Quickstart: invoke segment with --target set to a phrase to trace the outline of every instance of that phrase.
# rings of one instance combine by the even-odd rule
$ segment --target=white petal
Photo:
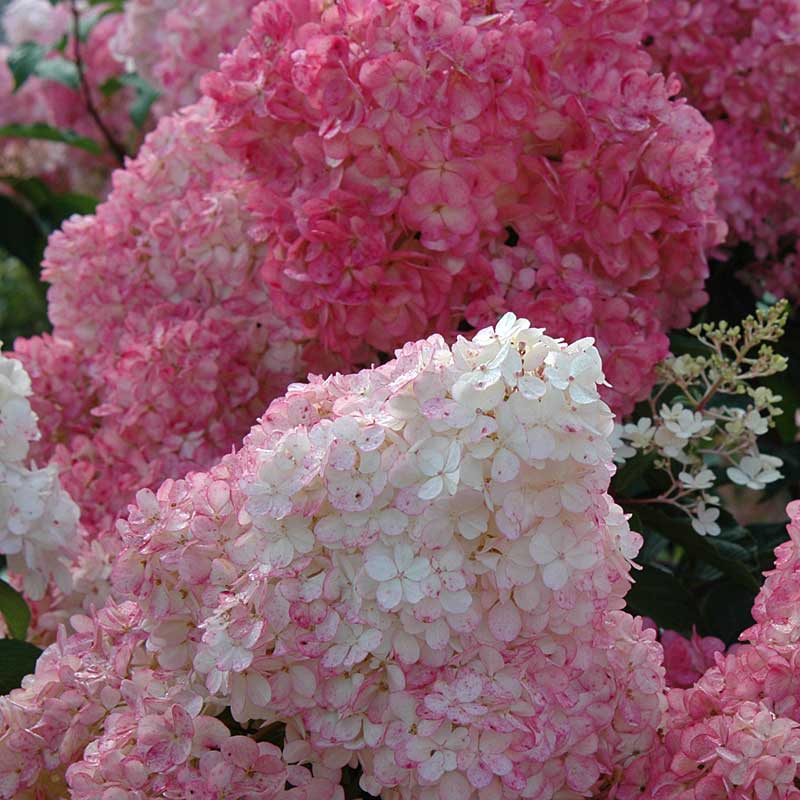
[[[509,482],[515,479],[519,473],[520,463],[516,455],[504,448],[497,453],[492,463],[492,478],[501,483]]]
[[[543,570],[543,581],[546,586],[553,590],[560,590],[566,583],[569,576],[569,572],[564,561],[560,560],[556,560],[546,565]]]
[[[553,561],[559,557],[559,553],[556,550],[549,536],[545,534],[540,534],[533,537],[530,542],[529,551],[531,556],[537,564],[544,565]]]
[[[561,488],[560,496],[563,506],[566,510],[574,512],[582,512],[587,510],[591,504],[591,494],[584,486],[576,484],[567,484]]]
[[[404,573],[411,564],[414,558],[414,549],[406,542],[401,542],[394,546],[393,555],[398,574]]]
[[[522,619],[518,609],[512,602],[508,602],[495,605],[489,613],[488,618],[488,626],[493,636],[498,640],[502,642],[510,642],[517,638],[521,630],[522,624]]]
[[[726,470],[727,477],[734,483],[741,485],[747,485],[751,478],[740,469],[735,467],[731,467]]]
[[[403,570],[404,576],[414,581],[418,581],[428,576],[431,572],[431,568],[428,559],[422,556],[417,556],[407,568]]]
[[[364,565],[367,574],[376,581],[385,581],[390,580],[396,577],[398,573],[396,565],[393,559],[388,556],[379,554],[369,554]]]
[[[397,578],[383,583],[379,585],[376,595],[379,606],[385,611],[390,611],[399,605],[402,599],[403,593],[401,581]]]
[[[442,493],[444,486],[443,478],[437,475],[424,482],[418,491],[417,496],[423,500],[432,500],[439,496]]]
[[[448,613],[461,614],[466,612],[472,606],[472,596],[469,591],[465,590],[454,592],[443,592],[440,597],[439,601],[443,609]]]
[[[545,394],[546,388],[546,384],[541,379],[534,375],[526,375],[519,379],[517,385],[521,394],[528,399],[537,399]]]
[[[444,466],[445,460],[443,454],[432,447],[428,448],[424,448],[417,454],[417,461],[420,469],[426,476],[434,476],[441,472]]]
[[[597,563],[598,559],[598,554],[594,542],[588,540],[584,540],[567,552],[566,557],[567,562],[573,567],[577,569],[589,569]]]

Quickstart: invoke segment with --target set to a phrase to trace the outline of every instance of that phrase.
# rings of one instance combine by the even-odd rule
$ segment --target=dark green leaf
[[[102,19],[110,14],[119,13],[122,9],[122,5],[120,1],[115,3],[109,3],[108,7],[97,13],[85,14],[80,18],[78,28],[80,42],[87,41],[91,32]],[[92,5],[98,5],[98,3],[92,3]],[[100,1],[105,3],[105,0]]]
[[[747,527],[755,543],[755,545],[759,553],[767,552],[772,553],[777,546],[789,539],[789,535],[786,529],[786,523],[773,523],[769,524],[752,524]]]
[[[81,42],[85,42],[93,29],[99,22],[103,15],[98,14],[94,14],[89,16],[83,15],[78,22],[78,37]]]
[[[13,199],[5,195],[0,195],[0,247],[20,260],[33,270],[38,271],[44,240],[43,233],[32,216]]]
[[[151,106],[160,95],[158,90],[136,73],[133,73],[120,76],[120,81],[127,86],[133,87],[136,91],[136,95],[129,108],[129,113],[132,121],[137,128],[142,128],[148,117]]]
[[[4,182],[10,186],[16,194],[24,198],[48,233],[60,227],[63,220],[74,214],[87,215],[95,212],[98,200],[91,196],[72,192],[60,193],[53,192],[44,182],[37,178],[5,178]]]
[[[678,331],[670,334],[670,351],[674,356],[686,355],[686,354],[694,356],[702,355],[707,356],[709,353],[709,347],[690,334],[683,331]]]
[[[34,672],[36,662],[42,651],[32,643],[11,639],[0,640],[0,695],[4,695],[20,686],[24,677]]]
[[[22,595],[5,581],[0,580],[0,609],[12,638],[21,640],[25,640],[31,616],[30,611]]]
[[[748,528],[758,555],[758,566],[761,571],[766,571],[773,568],[775,559],[774,550],[781,544],[789,540],[789,535],[783,522],[773,524],[751,524]]]
[[[124,84],[118,76],[113,76],[104,81],[100,86],[100,91],[104,97],[111,97],[122,88],[123,88]]]
[[[641,478],[644,472],[650,469],[657,456],[657,452],[652,452],[645,454],[639,453],[631,459],[626,462],[617,472],[612,480],[611,489],[610,491],[613,497],[618,498],[626,495],[629,488],[634,484],[637,479]]]
[[[36,76],[46,80],[51,80],[62,84],[74,90],[78,89],[80,85],[79,73],[75,63],[67,59],[60,57],[54,57],[41,60],[36,66],[35,71]]]
[[[7,57],[7,63],[14,80],[14,91],[16,92],[35,71],[39,63],[45,56],[45,48],[40,44],[33,42],[24,42],[14,47]]]
[[[46,306],[44,286],[38,281],[34,270],[27,267],[19,260],[0,251],[0,338],[6,347],[10,348],[18,336],[30,337],[35,334],[42,333],[49,329],[46,313]],[[0,557],[0,570],[5,560]]]
[[[80,135],[71,130],[54,128],[44,123],[35,123],[31,124],[11,124],[0,127],[0,137],[22,138],[46,140],[60,142],[79,148],[98,155],[103,152],[102,146],[96,141]]]
[[[751,612],[756,592],[747,590],[735,583],[725,581],[712,586],[700,603],[705,623],[699,627],[704,635],[713,635],[723,640],[727,645],[738,640],[740,634],[754,623]]]
[[[659,626],[679,631],[690,631],[700,618],[700,613],[694,598],[685,586],[668,570],[652,566],[646,565],[640,570],[632,570],[631,575],[635,581],[626,597],[629,608],[638,614],[651,617]]]
[[[687,517],[668,514],[653,505],[643,504],[635,506],[639,518],[647,529],[652,530],[684,548],[687,554],[718,569],[732,580],[749,589],[758,590],[759,584],[748,565],[750,561],[748,550],[740,545],[711,537],[702,537],[694,531]]]
[[[642,564],[655,564],[662,558],[669,544],[668,540],[656,532],[651,530],[644,534],[644,542],[636,560]]]
[[[23,178],[5,177],[2,180],[13,189],[16,194],[24,198],[35,208],[36,208],[48,199],[53,193],[51,189],[40,179],[36,177]]]
[[[53,194],[48,202],[40,207],[39,211],[46,219],[53,229],[59,228],[63,220],[75,214],[84,215],[95,213],[98,200],[90,196],[76,193]]]
[[[790,445],[796,441],[798,430],[795,414],[796,409],[800,408],[800,391],[789,374],[785,372],[769,377],[761,382],[782,398],[780,405],[783,413],[775,418],[775,424],[776,430],[783,444]]]

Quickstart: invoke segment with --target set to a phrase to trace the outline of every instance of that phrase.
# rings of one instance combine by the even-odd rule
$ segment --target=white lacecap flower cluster
[[[6,556],[9,570],[24,577],[25,593],[34,600],[42,596],[49,581],[53,579],[62,591],[69,591],[71,584],[69,565],[78,545],[78,507],[61,487],[56,466],[38,468],[28,460],[30,442],[39,439],[37,419],[28,399],[31,392],[30,379],[20,362],[0,355],[0,553]]]
[[[716,486],[717,477],[710,467],[718,464],[720,453],[727,453],[729,466],[724,471],[731,482],[755,490],[764,489],[767,484],[781,478],[782,459],[760,452],[751,445],[743,455],[737,440],[744,434],[751,440],[767,431],[767,419],[756,409],[745,409],[716,405],[710,413],[685,407],[682,402],[663,404],[654,418],[640,417],[634,422],[616,425],[612,439],[615,463],[622,464],[640,452],[654,452],[661,458],[674,483],[673,488],[661,499],[679,506],[691,516],[693,529],[700,535],[719,535],[719,498],[709,492]],[[670,462],[677,462],[679,470],[674,470]]]

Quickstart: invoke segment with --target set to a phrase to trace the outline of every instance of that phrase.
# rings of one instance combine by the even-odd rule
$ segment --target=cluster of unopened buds
[[[699,326],[688,330],[708,351],[703,355],[669,356],[660,367],[660,380],[650,401],[651,414],[615,427],[615,461],[621,464],[637,455],[652,456],[653,466],[668,477],[669,486],[649,502],[673,504],[691,516],[693,529],[700,535],[719,535],[719,498],[712,492],[720,478],[753,490],[761,490],[781,477],[782,459],[759,451],[758,438],[769,430],[780,413],[781,398],[758,381],[785,370],[786,358],[773,352],[770,344],[782,336],[788,312],[788,303],[783,301],[761,309],[735,327],[724,322]]]

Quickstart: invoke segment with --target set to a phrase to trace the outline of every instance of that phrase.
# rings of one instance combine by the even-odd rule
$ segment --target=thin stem
[[[80,14],[77,4],[77,0],[70,0],[70,6],[73,25],[73,49],[74,59],[85,104],[88,112],[105,139],[118,164],[123,167],[126,154],[125,148],[118,142],[101,117],[92,99],[91,90],[86,77],[80,46]]]

